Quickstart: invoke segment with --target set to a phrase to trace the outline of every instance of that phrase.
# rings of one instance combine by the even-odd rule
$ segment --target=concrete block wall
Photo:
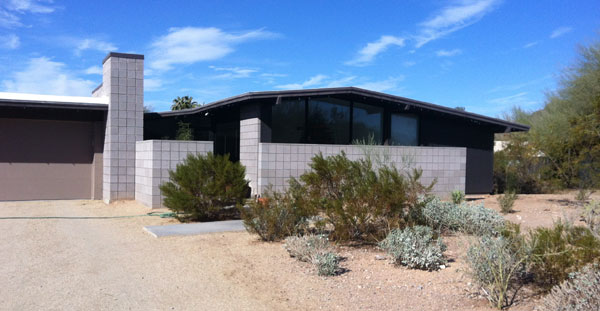
[[[103,161],[103,200],[108,203],[115,200],[134,199],[135,195],[135,174],[136,142],[143,140],[143,55],[115,53],[109,53],[103,63],[103,80],[101,88],[93,92],[97,96],[107,96],[109,108],[106,123]]]
[[[450,147],[419,147],[397,146],[368,146],[369,150],[380,155],[385,155],[399,168],[419,168],[423,169],[422,183],[427,184],[437,178],[437,182],[434,187],[433,192],[437,195],[445,197],[453,190],[465,191],[466,169],[466,148]],[[290,176],[297,177],[309,169],[309,164],[313,156],[321,151],[326,156],[339,154],[343,150],[350,159],[355,160],[365,156],[365,146],[347,145],[290,144],[272,143],[259,143],[259,175],[257,192],[261,193],[270,185],[276,190],[280,191],[285,189]]]
[[[150,208],[159,208],[163,207],[163,197],[160,192],[159,185],[169,180],[169,170],[174,170],[177,164],[181,163],[189,154],[205,154],[213,151],[213,142],[209,141],[182,141],[160,140],[137,141],[135,155],[135,199]]]
[[[240,163],[246,167],[246,179],[250,181],[250,186],[252,190],[252,195],[257,194],[259,175],[259,170],[258,166],[259,160],[259,153],[260,133],[261,121],[258,114],[259,112],[258,106],[250,105],[241,105],[240,110]]]

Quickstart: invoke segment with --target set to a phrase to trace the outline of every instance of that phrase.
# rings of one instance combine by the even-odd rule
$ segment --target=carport
[[[0,93],[0,201],[54,199],[102,199],[102,157],[104,141],[106,117],[108,106],[102,98],[46,96],[23,94]]]

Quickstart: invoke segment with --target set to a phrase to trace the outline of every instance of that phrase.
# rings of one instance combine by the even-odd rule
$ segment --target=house
[[[111,53],[103,61],[103,82],[89,98],[60,97],[14,94],[0,94],[0,200],[101,198],[107,202],[124,199],[136,199],[150,207],[161,207],[162,199],[158,186],[168,178],[168,173],[190,153],[206,153],[229,154],[232,160],[239,161],[245,166],[253,195],[260,195],[268,185],[283,190],[290,176],[298,176],[307,170],[311,157],[318,152],[328,155],[344,152],[351,158],[359,158],[369,151],[381,154],[398,167],[417,167],[423,169],[423,182],[437,180],[433,192],[446,196],[451,190],[462,190],[469,194],[492,192],[492,179],[494,134],[528,130],[527,126],[472,113],[396,96],[352,87],[283,91],[251,92],[187,110],[150,113],[143,113],[143,55]],[[194,141],[174,140],[182,124],[189,126],[193,133]]]

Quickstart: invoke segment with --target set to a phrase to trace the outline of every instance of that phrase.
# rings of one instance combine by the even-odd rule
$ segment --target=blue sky
[[[202,104],[250,91],[347,86],[356,86],[451,107],[464,106],[468,111],[496,116],[516,105],[530,110],[542,107],[546,93],[555,89],[562,69],[572,64],[577,54],[577,45],[586,45],[600,39],[600,0],[559,1],[474,0],[454,1],[175,1],[120,1],[0,0],[0,91],[86,96],[101,82],[101,61],[108,51],[145,54],[145,102],[157,111],[168,110],[173,97],[191,95]]]

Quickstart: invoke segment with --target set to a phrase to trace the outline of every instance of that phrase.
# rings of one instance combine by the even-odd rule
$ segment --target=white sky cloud
[[[552,32],[550,36],[551,39],[557,38],[572,31],[574,29],[571,27],[559,27]]]
[[[0,3],[0,27],[5,28],[15,28],[24,26],[21,21],[19,14],[31,13],[42,14],[53,13],[56,9],[50,5],[54,1],[50,0],[41,1],[37,0],[2,0]]]
[[[106,53],[117,50],[117,47],[113,44],[109,42],[103,40],[90,38],[82,39],[75,40],[75,48],[74,53],[77,55],[81,55],[82,51],[91,50]]]
[[[347,76],[339,78],[331,78],[328,76],[322,74],[318,74],[301,83],[294,83],[275,86],[276,88],[283,89],[294,89],[317,88],[324,88],[343,87],[354,86],[375,91],[381,91],[397,90],[400,82],[404,79],[404,76],[392,77],[383,80],[369,81],[366,79],[362,79],[356,76]]]
[[[144,90],[149,92],[162,90],[163,85],[163,81],[161,79],[157,78],[145,78],[144,81]]]
[[[538,42],[540,41],[533,41],[535,42],[530,42],[524,45],[523,48],[529,48],[534,46],[540,43]]]
[[[369,90],[380,92],[388,91],[393,90],[397,90],[399,87],[399,83],[404,80],[404,76],[400,76],[396,77],[391,77],[387,79],[375,81],[368,82],[355,86],[357,87]]]
[[[318,74],[301,83],[295,83],[280,85],[276,86],[276,88],[283,89],[302,89],[310,87],[315,87],[323,84],[324,80],[328,78],[326,75]]]
[[[64,64],[59,62],[55,62],[45,57],[31,58],[23,71],[16,72],[8,79],[3,80],[1,83],[3,91],[10,92],[55,95],[84,96],[91,96],[91,92],[97,83],[92,81],[79,78],[67,71]]]
[[[249,77],[254,73],[259,71],[255,69],[235,67],[223,67],[209,66],[209,68],[219,72],[224,72],[214,77],[217,78],[231,79],[240,78],[245,78]]]
[[[202,61],[207,61],[219,59],[233,52],[236,45],[249,41],[272,38],[278,35],[261,29],[238,33],[229,33],[217,28],[184,27],[186,28],[173,28],[169,29],[169,33],[156,39],[151,45],[151,51],[149,56],[150,62],[150,67],[159,70],[168,70],[177,64],[190,64]]]
[[[102,67],[98,66],[92,66],[88,68],[84,71],[85,74],[94,75],[101,75],[103,74],[103,70]]]
[[[20,45],[20,41],[19,37],[13,34],[8,34],[10,35],[0,36],[0,48],[5,49],[17,49]]]
[[[432,41],[440,38],[477,22],[486,14],[493,10],[499,1],[495,0],[463,0],[456,4],[445,7],[437,14],[431,18],[419,24],[420,29],[415,38],[417,42],[416,47],[418,48]]]
[[[359,51],[357,56],[352,60],[345,63],[351,65],[363,66],[373,61],[376,56],[381,53],[388,49],[390,46],[395,45],[400,47],[404,46],[405,39],[404,38],[386,35],[380,37],[377,41],[371,42],[369,43]]]
[[[462,51],[461,49],[445,50],[444,49],[436,51],[436,55],[439,57],[450,57],[458,55],[462,53]]]

